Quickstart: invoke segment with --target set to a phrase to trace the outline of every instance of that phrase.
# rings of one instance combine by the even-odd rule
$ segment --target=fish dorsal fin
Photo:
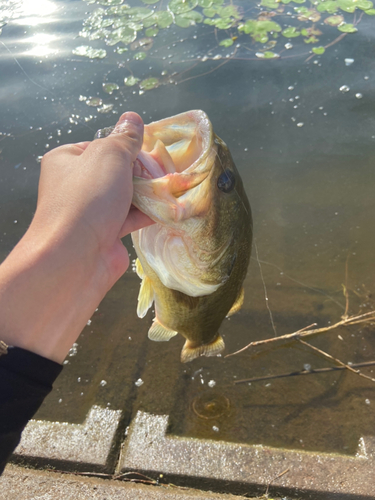
[[[148,310],[151,306],[154,300],[154,292],[150,278],[149,278],[143,274],[143,278],[141,284],[139,292],[138,299],[137,313],[138,317],[143,318],[146,314]]]
[[[155,318],[152,325],[149,330],[148,332],[148,336],[150,340],[157,341],[157,342],[164,341],[168,341],[178,333],[178,332],[167,328],[159,323],[159,321]]]
[[[139,277],[139,278],[143,279],[145,276],[145,274],[141,263],[139,259],[140,258],[137,258],[135,264],[135,268],[136,272]]]
[[[227,317],[231,316],[236,313],[240,310],[244,302],[244,287],[242,287],[240,291],[240,292],[231,308],[227,314]]]
[[[206,345],[196,346],[188,340],[186,340],[181,353],[181,361],[185,363],[191,361],[196,358],[200,356],[215,356],[224,350],[225,344],[220,334],[218,334],[216,338],[210,343]]]

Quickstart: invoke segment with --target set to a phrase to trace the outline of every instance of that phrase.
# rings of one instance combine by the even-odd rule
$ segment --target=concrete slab
[[[231,495],[223,495],[214,493],[197,491],[170,486],[147,486],[139,484],[93,478],[87,478],[64,474],[26,469],[12,465],[8,465],[0,479],[0,500],[63,500],[173,500],[245,500],[245,498]]]
[[[121,416],[121,411],[93,406],[87,416],[83,424],[76,424],[31,420],[23,431],[21,441],[14,453],[14,458],[25,461],[41,464],[45,463],[70,469],[79,470],[100,470],[104,471],[112,469],[117,456],[116,451],[111,452]]]
[[[333,454],[311,453],[265,447],[177,437],[167,434],[168,416],[157,416],[139,411],[130,427],[126,441],[120,457],[118,472],[142,471],[148,474],[163,473],[167,479],[178,484],[192,484],[205,489],[215,487],[216,491],[230,491],[237,494],[254,493],[264,493],[266,487],[272,482],[271,492],[275,494],[290,494],[299,498],[348,500],[375,499],[375,438],[361,438],[356,457]]]

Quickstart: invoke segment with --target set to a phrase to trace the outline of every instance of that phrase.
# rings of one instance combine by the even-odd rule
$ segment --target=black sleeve
[[[41,405],[45,397],[51,392],[53,383],[62,370],[62,365],[31,352],[17,347],[8,347],[8,353],[0,356],[0,475],[12,453],[20,441],[22,431]]]

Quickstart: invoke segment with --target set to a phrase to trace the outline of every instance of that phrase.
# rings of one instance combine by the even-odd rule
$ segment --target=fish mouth
[[[205,170],[205,160],[208,155],[213,143],[213,132],[211,123],[205,112],[200,110],[193,110],[165,119],[145,125],[143,146],[134,163],[133,175],[137,178],[151,181],[172,175],[176,178],[176,174],[186,174],[197,173]]]

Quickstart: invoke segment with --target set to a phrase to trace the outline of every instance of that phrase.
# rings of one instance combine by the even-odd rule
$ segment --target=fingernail
[[[143,121],[141,117],[136,113],[132,112],[127,112],[123,114],[122,114],[115,127],[114,132],[121,132],[125,130],[128,124],[136,127],[140,129],[143,129]]]

